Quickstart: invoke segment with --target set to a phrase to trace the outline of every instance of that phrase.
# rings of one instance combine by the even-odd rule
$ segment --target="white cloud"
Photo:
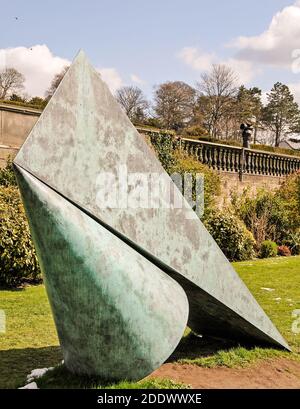
[[[251,61],[255,61],[260,63],[286,67],[291,67],[292,62],[292,53],[294,49],[300,49],[300,1],[296,1],[293,5],[284,8],[274,15],[267,29],[257,36],[241,36],[233,40],[229,45],[238,49],[236,58]]]
[[[212,65],[217,63],[226,65],[232,68],[237,75],[239,84],[246,84],[250,82],[253,78],[253,77],[259,73],[259,70],[253,66],[251,62],[237,59],[233,58],[229,58],[224,60],[218,59],[216,55],[211,53],[203,53],[195,47],[185,47],[178,53],[178,57],[187,65],[193,69],[197,71],[209,71]]]
[[[116,69],[114,68],[101,68],[97,70],[100,72],[102,78],[107,84],[110,89],[111,92],[113,93],[119,88],[123,85],[123,81],[120,75]]]
[[[288,84],[289,87],[291,91],[294,94],[295,100],[300,106],[300,82],[298,83],[292,83]]]
[[[53,54],[46,45],[36,45],[29,48],[23,47],[0,49],[0,70],[6,67],[13,67],[22,73],[25,77],[25,93],[31,96],[39,96],[43,97],[55,74],[59,73],[65,66],[72,64],[69,60],[53,55]],[[123,82],[119,74],[115,68],[100,68],[99,71],[103,79],[108,85],[111,91],[113,92],[123,84]]]
[[[1,65],[0,69],[4,67],[13,67],[22,73],[26,78],[25,87],[26,93],[32,96],[44,96],[45,91],[49,86],[54,75],[62,70],[65,66],[70,64],[69,60],[53,55],[52,53],[46,45],[36,45],[29,48],[23,47],[0,49],[0,61]]]
[[[238,78],[238,82],[241,84],[245,85],[250,83],[254,77],[255,77],[262,71],[254,66],[251,62],[243,60],[239,60],[234,58],[231,58],[220,62],[226,65],[232,68],[232,69],[236,74]]]
[[[263,91],[261,97],[261,101],[264,106],[267,105],[268,101],[268,95],[269,91]]]
[[[145,85],[146,82],[140,78],[140,77],[135,74],[131,74],[130,79],[131,77],[131,81],[139,85]]]
[[[196,70],[202,71],[206,71],[210,69],[211,65],[215,62],[216,62],[216,56],[212,53],[204,53],[195,47],[185,47],[178,53],[178,57],[187,65],[191,67]]]

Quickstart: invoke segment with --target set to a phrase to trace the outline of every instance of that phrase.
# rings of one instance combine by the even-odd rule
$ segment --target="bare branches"
[[[141,89],[135,86],[125,86],[116,91],[116,98],[121,106],[125,111],[127,115],[131,121],[135,121],[141,119],[145,117],[145,113],[149,106],[149,104],[144,95]]]
[[[14,93],[20,92],[24,89],[24,85],[25,79],[23,75],[20,72],[13,68],[7,68],[0,72],[0,99],[5,99]]]
[[[213,64],[211,72],[202,74],[201,81],[197,84],[200,95],[206,99],[206,115],[209,120],[209,132],[213,137],[217,137],[220,122],[227,113],[230,108],[231,103],[237,92],[237,77],[231,68],[224,65],[219,65]]]
[[[47,90],[45,94],[46,99],[49,100],[52,96],[56,90],[63,78],[67,71],[69,67],[70,66],[65,66],[60,73],[57,73],[53,78],[50,86]]]

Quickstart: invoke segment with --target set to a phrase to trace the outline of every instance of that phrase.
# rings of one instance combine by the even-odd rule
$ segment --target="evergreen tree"
[[[268,104],[263,111],[263,120],[267,127],[269,127],[274,134],[274,138],[275,146],[279,146],[280,142],[285,139],[287,135],[298,131],[300,127],[300,113],[298,104],[294,101],[294,97],[289,88],[289,87],[279,82],[277,82],[273,87],[271,91],[267,96],[268,100]]]

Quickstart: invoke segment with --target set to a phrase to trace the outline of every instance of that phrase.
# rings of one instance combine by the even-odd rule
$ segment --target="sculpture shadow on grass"
[[[25,385],[27,375],[34,369],[51,367],[59,364],[63,360],[60,346],[48,346],[50,347],[36,348],[14,349],[0,351],[0,389],[14,389]]]
[[[10,349],[11,350],[0,351],[0,389],[12,389],[20,387],[26,384],[26,377],[33,369],[57,366],[60,364],[63,358],[60,346],[48,346],[50,347],[38,348]],[[181,359],[192,359],[207,356],[215,353],[220,350],[228,349],[236,346],[233,342],[217,339],[200,339],[192,333],[183,338],[174,352],[170,357],[167,362],[175,362]],[[94,377],[80,376],[71,374],[65,367],[60,367],[52,376],[48,376],[41,384],[41,387],[49,388],[80,387],[91,387],[91,384],[97,385],[102,385],[111,384],[111,381],[107,381]]]
[[[40,388],[50,389],[61,388],[91,388],[112,385],[112,380],[105,380],[96,376],[74,375],[64,365],[60,365],[62,360],[62,352],[60,346],[48,346],[50,347],[38,348],[12,349],[0,352],[0,389],[12,389],[20,387],[26,384],[27,375],[34,369],[40,368],[55,367],[55,371],[51,371],[38,382]],[[176,349],[166,362],[175,363],[182,359],[191,360],[211,356],[220,351],[227,351],[240,345],[234,341],[209,337],[200,338],[191,332],[183,338]],[[242,345],[250,349],[254,346]]]
[[[219,351],[226,351],[241,345],[236,341],[218,338],[210,337],[200,337],[196,335],[192,332],[191,332],[183,338],[175,350],[168,359],[167,362],[171,362],[174,363],[182,359],[186,359],[191,360],[199,358],[202,358],[213,355]],[[246,347],[250,347],[250,345],[243,344]]]
[[[48,346],[50,347],[38,348],[12,349],[0,351],[0,389],[17,388],[26,384],[26,377],[33,369],[57,366],[60,364],[63,358],[60,346]],[[170,357],[167,362],[175,362],[181,359],[192,359],[211,355],[222,349],[223,350],[229,349],[237,345],[232,342],[218,339],[206,338],[201,339],[192,333],[183,338],[174,352]],[[111,381],[107,381],[94,377],[80,376],[71,374],[65,367],[61,367],[51,376],[49,376],[42,382],[41,387],[49,388],[80,387],[91,387],[91,384],[97,385],[102,385],[111,384]]]

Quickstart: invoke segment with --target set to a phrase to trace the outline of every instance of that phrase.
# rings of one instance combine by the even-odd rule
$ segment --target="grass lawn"
[[[270,349],[257,348],[250,350],[221,341],[212,340],[200,341],[197,337],[187,333],[180,345],[170,359],[170,361],[189,363],[209,367],[224,365],[230,367],[247,365],[256,360],[279,356],[286,356],[292,359],[299,359],[300,349],[300,335],[292,333],[292,312],[300,308],[300,257],[290,257],[234,263],[234,266],[253,294],[293,349],[293,354]],[[22,290],[8,291],[0,290],[0,310],[4,310],[6,315],[6,334],[0,334],[0,388],[16,388],[25,384],[26,376],[34,369],[59,365],[62,357],[50,309],[43,285],[28,287]],[[60,366],[38,381],[39,387],[95,387],[106,386],[100,379],[88,379],[74,376],[68,373],[64,367]],[[143,381],[136,383],[125,383],[107,386],[113,388],[177,388],[186,386],[167,380],[156,380]]]
[[[300,310],[300,256],[295,257],[281,257],[270,259],[266,259],[255,261],[242,262],[233,264],[239,274],[254,296],[287,341],[294,352],[300,353],[300,334],[296,334],[292,332],[292,325],[295,318],[291,317],[294,310]],[[265,290],[270,289],[274,291]]]

